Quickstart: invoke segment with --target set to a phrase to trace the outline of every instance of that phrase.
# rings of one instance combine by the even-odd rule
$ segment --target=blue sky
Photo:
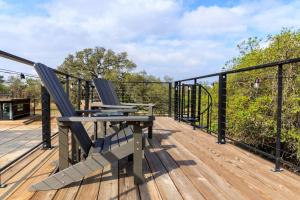
[[[16,0],[0,0],[0,50],[8,51],[35,61],[42,62],[52,67],[59,65],[67,55],[84,48],[99,46],[112,49],[117,52],[127,51],[130,57],[138,66],[137,71],[145,70],[149,73],[161,77],[168,75],[177,79],[219,71],[225,62],[238,54],[236,45],[251,36],[265,37],[266,35],[278,33],[284,27],[291,27],[297,30],[300,26],[300,1],[294,0],[284,1],[276,0],[242,0],[238,1],[204,0],[114,0],[107,1],[102,0],[30,0],[26,1]],[[0,58],[0,67],[29,73],[33,73],[32,69]]]

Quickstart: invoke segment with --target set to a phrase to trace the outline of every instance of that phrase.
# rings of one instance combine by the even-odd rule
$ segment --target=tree
[[[259,39],[256,37],[251,37],[246,40],[242,41],[241,43],[237,45],[237,47],[241,55],[245,55],[246,54],[254,51],[260,48],[260,43],[262,40],[263,39]]]
[[[14,97],[20,97],[24,96],[24,90],[26,87],[25,83],[23,82],[22,81],[19,77],[13,76],[9,76],[8,79],[8,86],[10,93],[11,96]]]
[[[59,70],[77,77],[81,77],[87,80],[91,80],[100,76],[101,77],[113,81],[116,87],[118,95],[121,101],[127,102],[148,103],[154,103],[157,105],[155,110],[166,114],[167,103],[168,85],[156,83],[154,84],[145,82],[162,82],[159,78],[149,75],[145,71],[139,72],[132,72],[136,65],[133,61],[129,59],[126,52],[116,53],[111,50],[107,50],[101,47],[97,47],[93,49],[89,48],[75,53],[75,55],[70,55],[64,60],[63,64],[58,67]],[[76,104],[77,87],[72,87],[70,90],[70,98],[73,104]],[[76,80],[70,78],[70,85],[77,85]],[[62,83],[65,83],[65,77],[60,77]],[[165,81],[173,80],[169,77],[165,77]]]
[[[4,76],[1,76],[0,74],[0,93],[3,94],[7,93],[7,91],[8,93],[7,88],[4,84],[5,80],[4,81]]]
[[[88,48],[81,51],[75,53],[75,55],[70,55],[64,60],[63,64],[58,67],[58,70],[65,72],[69,74],[89,80],[96,78],[100,76],[102,77],[111,76],[117,79],[123,74],[129,72],[135,68],[136,64],[128,58],[127,52],[116,53],[110,49],[106,50],[105,48],[101,47],[95,47],[94,49]]]
[[[227,80],[227,134],[237,140],[242,141],[274,154],[275,150],[276,127],[277,89],[277,67],[251,71],[228,75]],[[275,61],[293,58],[300,57],[300,30],[294,31],[287,29],[283,29],[279,34],[271,35],[265,40],[255,38],[251,38],[241,43],[238,47],[240,51],[240,55],[226,63],[227,69],[239,69],[260,64],[273,62]],[[295,164],[300,164],[300,137],[299,133],[300,125],[300,75],[300,66],[298,62],[294,64],[284,65],[283,71],[284,75],[283,83],[284,87],[283,93],[282,134],[281,140],[282,142],[282,149],[285,153],[284,158],[289,160]],[[218,83],[210,91],[214,99],[217,100]],[[260,79],[259,88],[252,87],[256,79]],[[213,102],[214,110],[217,110],[218,102]],[[217,115],[213,115],[213,122],[217,122]],[[216,131],[218,127],[213,124]]]
[[[25,95],[28,97],[35,98],[39,99],[40,97],[41,89],[41,85],[40,80],[31,78],[26,78],[26,88],[24,90]]]

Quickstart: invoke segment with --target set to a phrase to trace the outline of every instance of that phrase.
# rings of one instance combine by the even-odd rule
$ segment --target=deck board
[[[0,166],[3,166],[18,157],[32,148],[42,141],[42,127],[40,122],[37,122],[26,125],[22,123],[14,124],[6,124],[5,125],[6,121],[0,121]],[[52,134],[57,132],[56,124],[52,122]]]
[[[284,184],[280,184],[276,181],[272,180],[277,173],[271,171],[274,165],[270,163],[261,170],[257,167],[250,165],[260,165],[257,160],[242,156],[241,152],[242,150],[238,148],[231,145],[225,145],[227,146],[231,146],[231,148],[226,148],[225,152],[222,145],[213,145],[209,142],[204,142],[204,140],[199,137],[195,136],[192,131],[184,131],[174,135],[178,141],[186,140],[184,141],[190,141],[187,146],[191,149],[195,148],[194,153],[195,155],[199,155],[206,163],[210,163],[209,159],[210,160],[214,160],[212,164],[216,170],[218,164],[222,167],[225,172],[224,173],[231,172],[232,176],[238,177],[236,178],[243,181],[246,184],[233,184],[235,185],[239,185],[238,189],[242,189],[243,186],[247,185],[248,187],[243,192],[244,195],[246,191],[252,192],[253,190],[267,197],[274,199],[283,199],[292,197],[297,200],[297,193],[292,192],[288,186],[287,188]],[[213,139],[207,135],[203,135],[202,137],[207,137],[206,141]],[[178,128],[178,124],[174,124],[173,127]],[[230,177],[225,180],[232,180]],[[190,138],[185,136],[190,135]],[[281,180],[280,183],[284,183]],[[251,190],[247,189],[251,187]],[[279,191],[284,191],[283,193]],[[201,148],[198,146],[201,145]]]
[[[158,199],[237,199],[299,199],[300,183],[300,177],[286,170],[279,173],[271,172],[275,164],[231,144],[220,145],[216,143],[216,138],[199,130],[192,130],[192,127],[184,123],[177,122],[170,118],[158,117],[155,122],[153,132],[154,139],[150,142],[151,148],[145,150],[145,158],[143,162],[143,169],[146,182],[138,186],[133,185],[132,164],[125,158],[112,165],[96,171],[78,182],[59,190],[32,192],[27,190],[30,185],[39,181],[55,171],[55,167],[52,162],[57,159],[57,137],[53,137],[53,143],[56,147],[50,150],[38,149],[30,155],[14,165],[2,175],[2,179],[8,186],[0,191],[0,196],[10,199],[88,199]],[[87,129],[92,130],[91,125]]]

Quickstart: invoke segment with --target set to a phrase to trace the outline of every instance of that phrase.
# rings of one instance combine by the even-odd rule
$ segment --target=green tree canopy
[[[69,74],[89,80],[102,76],[100,77],[112,76],[116,78],[133,70],[137,66],[134,62],[128,58],[127,52],[115,53],[113,50],[109,49],[108,50],[102,47],[96,47],[93,49],[89,48],[76,52],[75,55],[70,55],[64,60],[63,64],[58,67],[58,70],[65,72]]]
[[[4,76],[1,76],[0,74],[0,93],[2,93],[3,94],[7,92],[7,88],[4,84],[5,80],[4,81]]]
[[[227,134],[236,139],[252,145],[274,154],[275,149],[276,129],[277,111],[276,113],[277,103],[277,67],[232,74],[228,75],[227,80]],[[279,34],[269,36],[265,39],[254,38],[250,38],[238,45],[239,55],[226,63],[226,69],[236,69],[293,58],[300,57],[300,30],[283,29]],[[295,64],[284,65],[283,70],[283,93],[282,136],[282,147],[283,151],[288,152],[283,156],[296,164],[300,164],[300,72],[300,63],[293,63]],[[214,102],[214,111],[218,109],[217,94],[218,83],[210,89]],[[216,131],[217,127],[217,112],[214,112],[213,119],[214,123],[213,126]],[[254,87],[254,82],[259,79],[259,87]]]

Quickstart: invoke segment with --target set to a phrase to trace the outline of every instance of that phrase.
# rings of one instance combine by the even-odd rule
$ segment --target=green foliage
[[[168,94],[169,84],[161,83],[160,79],[148,74],[145,71],[137,73],[127,73],[122,79],[114,81],[117,91],[118,95],[122,102],[148,103],[152,103],[156,104],[156,108],[154,111],[158,114],[164,114],[168,113]],[[170,77],[165,77],[165,81],[170,81]]]
[[[7,82],[8,82],[8,86],[10,91],[10,95],[13,97],[21,97],[23,96],[23,92],[26,86],[24,82],[22,82],[22,81],[19,77],[15,76],[9,76]]]
[[[7,82],[6,88],[9,93],[10,96],[17,98],[23,97],[34,98],[39,98],[40,94],[40,81],[36,79],[30,78],[26,78],[26,80],[22,80],[20,77],[16,76],[10,76],[6,82]]]
[[[227,82],[228,95],[227,96],[227,112],[228,134],[235,139],[243,141],[255,146],[270,150],[270,153],[274,153],[274,149],[268,147],[275,147],[276,126],[277,114],[277,67],[260,70],[254,70],[252,71],[228,75]],[[251,38],[241,43],[238,47],[240,55],[226,63],[226,69],[238,69],[260,64],[293,58],[300,57],[300,31],[293,31],[289,29],[283,29],[278,35],[270,36],[265,40],[256,38]],[[282,142],[283,150],[293,154],[285,154],[284,157],[289,159],[295,163],[300,163],[300,80],[300,68],[298,63],[294,64],[284,65],[283,71],[284,75],[283,108]],[[210,90],[214,100],[214,110],[217,110],[217,102],[218,86],[216,83]],[[259,79],[259,88],[254,88],[254,82]],[[216,112],[213,116],[213,121],[217,120]],[[217,127],[213,124],[213,127],[216,131]]]
[[[40,97],[41,85],[40,80],[35,79],[31,78],[26,78],[26,82],[24,91],[25,95],[25,96],[33,98],[40,99]]]
[[[117,76],[122,76],[122,74],[127,73],[136,67],[136,64],[127,58],[127,52],[116,53],[110,49],[106,50],[105,48],[101,47],[96,47],[93,49],[89,48],[76,52],[75,55],[70,55],[66,58],[62,65],[59,66],[58,69],[59,70],[75,76],[77,77],[81,77],[87,80],[91,80],[91,79],[99,77],[99,76],[104,77],[109,77],[120,78]]]
[[[5,86],[4,81],[5,83],[4,77],[0,75],[0,93],[2,94],[6,94],[8,92],[8,88]]]
[[[126,52],[116,53],[111,50],[107,50],[101,47],[97,47],[93,49],[89,48],[76,52],[75,55],[70,55],[64,60],[63,64],[58,67],[58,70],[75,76],[76,77],[81,77],[86,80],[91,80],[95,78],[100,77],[113,81],[116,87],[119,98],[122,102],[139,103],[154,103],[157,105],[155,111],[158,113],[165,114],[168,110],[168,84],[160,84],[161,80],[153,76],[149,75],[144,71],[140,72],[131,72],[136,66],[136,64],[128,58]],[[70,85],[75,87],[70,87],[70,98],[74,106],[77,104],[77,93],[78,89],[76,80],[70,78]],[[59,76],[62,83],[65,84],[65,76]],[[171,77],[164,77],[165,81],[172,81]],[[149,82],[159,82],[158,84]]]

